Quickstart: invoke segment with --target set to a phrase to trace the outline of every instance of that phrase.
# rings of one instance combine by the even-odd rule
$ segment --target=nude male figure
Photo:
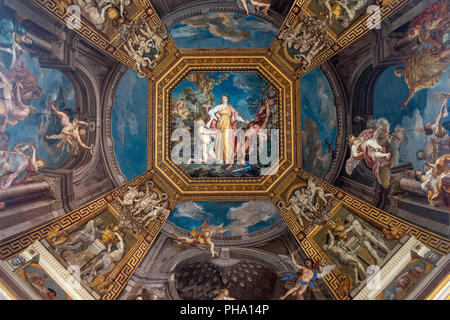
[[[76,150],[73,141],[75,141],[78,143],[80,147],[90,151],[94,147],[90,147],[83,143],[81,139],[82,136],[85,136],[86,132],[84,129],[79,129],[79,125],[83,125],[87,126],[90,125],[86,122],[77,120],[70,122],[69,116],[65,113],[57,110],[53,103],[50,104],[51,108],[57,115],[60,119],[63,126],[62,133],[58,135],[46,136],[47,139],[58,140],[64,139],[71,147],[72,151]]]
[[[279,300],[284,300],[291,295],[295,295],[296,300],[304,300],[304,294],[308,287],[314,287],[313,281],[317,279],[318,273],[322,273],[322,267],[319,267],[319,269],[313,269],[312,261],[308,259],[305,260],[305,267],[298,264],[294,257],[294,253],[289,253],[292,260],[293,265],[298,268],[301,272],[293,288],[289,289]]]

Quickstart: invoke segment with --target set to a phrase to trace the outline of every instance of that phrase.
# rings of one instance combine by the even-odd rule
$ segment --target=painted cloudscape
[[[114,100],[114,107],[112,113],[112,134],[114,141],[114,151],[121,170],[127,179],[131,180],[146,171],[147,151],[147,80],[139,78],[136,72],[130,69],[123,77],[120,82],[117,89]]]
[[[269,22],[257,17],[233,13],[209,13],[209,14],[192,17],[181,21],[168,30],[178,48],[188,48],[192,49],[199,48],[268,48],[271,44],[277,32],[277,28]]]
[[[179,202],[169,218],[169,221],[179,227],[189,231],[197,227],[201,226],[204,220],[211,225],[219,225],[224,222],[224,228],[229,229],[223,236],[240,236],[260,231],[274,225],[280,221],[281,217],[273,205],[270,201],[252,201],[248,202],[236,201],[224,201],[222,202]]]

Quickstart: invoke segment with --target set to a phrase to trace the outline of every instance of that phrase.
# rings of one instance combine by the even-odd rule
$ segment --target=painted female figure
[[[215,145],[216,159],[219,161],[224,161],[228,164],[233,163],[234,153],[234,139],[237,128],[237,120],[245,122],[238,114],[238,112],[229,103],[229,97],[226,95],[222,95],[221,100],[222,104],[215,107],[209,111],[210,120],[208,123],[208,127],[217,130]]]

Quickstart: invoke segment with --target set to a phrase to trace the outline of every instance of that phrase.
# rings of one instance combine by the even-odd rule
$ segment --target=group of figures
[[[65,260],[69,265],[77,267],[80,271],[81,280],[86,281],[92,288],[100,293],[108,291],[111,284],[111,280],[107,280],[107,276],[122,259],[125,254],[127,245],[124,239],[125,235],[121,229],[113,223],[108,224],[105,228],[101,228],[106,223],[101,216],[91,220],[80,229],[70,234],[65,231],[55,230],[51,231],[46,238],[55,248],[55,252]]]
[[[365,13],[364,9],[369,6],[369,0],[318,0],[319,10],[315,16],[299,15],[297,21],[292,25],[287,24],[283,30],[278,35],[278,39],[282,41],[281,45],[286,49],[288,55],[300,64],[301,71],[307,71],[311,64],[313,59],[324,49],[332,44],[332,40],[328,35],[327,30],[333,25],[337,24],[344,29],[348,28],[353,21],[360,15]]]
[[[170,204],[167,200],[169,196],[165,193],[158,193],[153,181],[147,181],[145,192],[140,190],[138,186],[129,186],[127,191],[123,197],[123,199],[118,198],[117,200],[121,207],[120,220],[119,227],[131,229],[134,232],[138,232],[142,230],[142,226],[146,228],[154,221],[161,218],[167,218],[170,214]]]
[[[251,162],[250,150],[254,150],[250,146],[259,141],[259,156],[261,161],[261,149],[269,136],[273,141],[272,130],[277,128],[277,117],[278,95],[275,89],[257,74],[252,72],[240,74],[236,73],[219,73],[198,71],[190,74],[177,89],[177,93],[172,93],[172,130],[182,129],[193,130],[195,148],[202,152],[188,159],[188,168],[208,169],[224,175],[252,175],[262,167],[269,164],[260,161]],[[246,97],[240,100],[239,109],[230,104],[231,97],[223,93],[220,97],[220,104],[214,105],[216,99],[214,94],[219,86],[224,89],[232,89],[239,94],[246,93]],[[246,86],[252,89],[246,91],[235,85],[240,81],[247,81]],[[242,113],[250,114],[254,119],[250,121],[243,118]],[[178,145],[172,148],[172,156],[177,156]],[[231,171],[237,164],[243,167]],[[249,106],[243,106],[243,100]],[[272,156],[277,152],[272,150]],[[249,162],[246,166],[247,155]],[[257,156],[256,147],[254,155]],[[192,174],[196,174],[195,170]]]
[[[56,4],[61,12],[65,12],[72,6],[79,6],[83,17],[85,18],[99,30],[106,32],[107,25],[112,25],[114,30],[119,30],[120,34],[126,34],[126,38],[123,47],[125,51],[134,62],[134,68],[138,73],[139,77],[144,78],[145,74],[141,68],[155,69],[157,62],[162,57],[168,34],[163,26],[152,27],[146,22],[141,19],[133,21],[127,18],[131,15],[128,8],[133,5],[132,0],[56,0]],[[118,35],[121,40],[123,35]],[[108,36],[113,33],[107,32]]]
[[[422,125],[420,121],[412,128],[398,123],[392,133],[389,121],[384,118],[367,121],[367,129],[363,131],[357,136],[349,135],[349,144],[351,155],[346,164],[346,173],[351,175],[362,159],[373,172],[373,176],[383,188],[388,189],[391,185],[391,168],[406,160],[400,158],[399,151],[407,138],[409,152],[414,146],[418,162],[424,161],[424,165],[419,167],[415,166],[415,177],[421,183],[421,188],[427,195],[429,203],[436,207],[450,207],[450,169],[449,165],[450,153],[450,122],[448,112],[448,101],[449,93],[433,91],[433,98],[427,99],[427,105],[424,112],[437,114],[436,120]],[[402,33],[393,33],[387,40],[393,53],[408,55],[404,67],[399,67],[394,70],[395,77],[399,78],[404,77],[409,92],[402,104],[409,116],[416,117],[415,113],[423,106],[413,106],[415,94],[423,90],[427,92],[447,80],[442,77],[447,71],[450,51],[446,37],[450,31],[448,13],[449,2],[445,0],[434,3],[410,23],[406,36]],[[426,148],[422,147],[411,140],[420,135],[426,139]],[[353,120],[357,122],[365,120],[361,117],[357,117]],[[384,111],[374,110],[374,112],[382,113]],[[382,107],[377,104],[373,109]]]
[[[405,63],[405,68],[399,68],[395,70],[395,75],[399,78],[403,76],[409,89],[409,93],[401,107],[406,108],[409,102],[415,93],[427,88],[431,88],[437,84],[441,78],[443,74],[447,71],[450,51],[446,37],[450,30],[450,21],[448,16],[449,4],[448,0],[442,0],[433,4],[415,19],[411,22],[406,36],[403,34],[399,35],[393,34],[389,41],[389,45],[393,52],[407,54],[408,56]]]
[[[25,64],[24,51],[26,47],[32,46],[32,41],[26,34],[24,27],[12,16],[0,18],[0,51],[1,55],[0,64],[0,134],[4,141],[0,148],[0,183],[2,189],[8,189],[11,185],[23,183],[30,176],[39,172],[46,164],[43,159],[37,157],[39,151],[33,142],[19,142],[10,150],[7,144],[11,137],[8,129],[21,125],[25,127],[24,121],[34,113],[39,112],[44,113],[44,109],[39,110],[30,104],[34,100],[40,100],[44,94],[43,90],[39,87],[37,78],[32,74]],[[90,130],[94,129],[91,124],[76,119],[72,122],[67,114],[58,110],[53,103],[57,97],[50,97],[49,105],[60,121],[62,127],[61,134],[42,137],[48,140],[60,140],[55,149],[60,150],[66,144],[70,145],[72,154],[76,154],[81,147],[92,152],[93,146],[87,146],[82,140],[87,131],[79,126],[89,126]]]
[[[278,208],[286,210],[291,210],[294,214],[302,228],[307,232],[313,227],[319,224],[324,223],[328,220],[330,213],[330,206],[332,207],[330,200],[334,195],[330,193],[326,193],[322,187],[317,186],[315,180],[309,177],[307,186],[295,190],[289,198],[289,207],[282,201],[278,202]],[[305,228],[304,219],[308,222],[307,228]]]
[[[238,153],[244,155],[249,148],[251,136],[258,136],[260,130],[265,129],[269,120],[271,109],[276,103],[276,96],[275,92],[272,96],[267,98],[261,106],[254,120],[250,122],[245,120],[240,117],[238,112],[229,103],[229,97],[225,95],[221,97],[221,103],[208,111],[209,120],[205,126],[204,120],[199,121],[200,128],[198,132],[202,146],[202,163],[210,163],[212,160],[228,164],[226,170],[231,169],[238,158]],[[235,140],[238,120],[246,124],[243,129],[245,142],[238,144]],[[215,153],[210,152],[215,149]],[[240,160],[245,160],[243,156]]]
[[[328,36],[325,24],[318,18],[302,15],[299,16],[299,20],[295,26],[288,25],[278,34],[278,39],[282,40],[281,45],[286,49],[288,54],[296,61],[300,64],[303,71],[307,70],[318,53],[326,47],[331,44],[331,40]]]
[[[366,249],[371,258],[374,265],[379,265],[382,261],[382,257],[380,257],[380,250],[386,256],[390,251],[387,245],[380,235],[364,225],[352,214],[347,214],[344,219],[344,223],[340,224],[339,218],[334,221],[330,220],[326,225],[327,239],[327,243],[322,248],[326,253],[330,254],[343,265],[351,268],[353,272],[354,284],[356,286],[367,277],[366,268],[364,264],[373,265],[363,260],[354,247],[355,245],[362,248]]]

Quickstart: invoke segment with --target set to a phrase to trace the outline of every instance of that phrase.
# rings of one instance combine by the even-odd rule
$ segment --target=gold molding
[[[201,195],[215,195],[219,198],[225,195],[241,197],[245,194],[248,198],[265,196],[272,185],[278,182],[288,172],[295,166],[294,147],[294,136],[293,132],[295,110],[293,101],[296,97],[294,90],[294,83],[275,65],[266,57],[257,55],[267,50],[259,50],[246,49],[238,52],[243,55],[225,55],[235,50],[210,50],[215,56],[194,56],[184,57],[153,84],[155,93],[149,103],[149,111],[152,115],[153,122],[150,127],[153,131],[149,133],[147,150],[156,150],[156,153],[149,152],[148,165],[158,172],[167,182],[171,182],[182,197],[195,197]],[[232,72],[249,71],[257,72],[279,92],[278,119],[280,134],[280,155],[279,170],[274,176],[263,176],[252,178],[227,177],[221,178],[192,178],[184,171],[173,163],[170,158],[170,108],[171,92],[190,72],[199,70],[210,71],[228,71]],[[195,54],[198,50],[189,50],[190,54]]]
[[[436,288],[426,299],[427,300],[435,300],[436,296],[441,292],[443,288],[449,284],[450,280],[450,274],[448,274],[445,278]],[[450,287],[446,292],[445,300],[450,300]],[[441,298],[440,300],[442,300]]]

